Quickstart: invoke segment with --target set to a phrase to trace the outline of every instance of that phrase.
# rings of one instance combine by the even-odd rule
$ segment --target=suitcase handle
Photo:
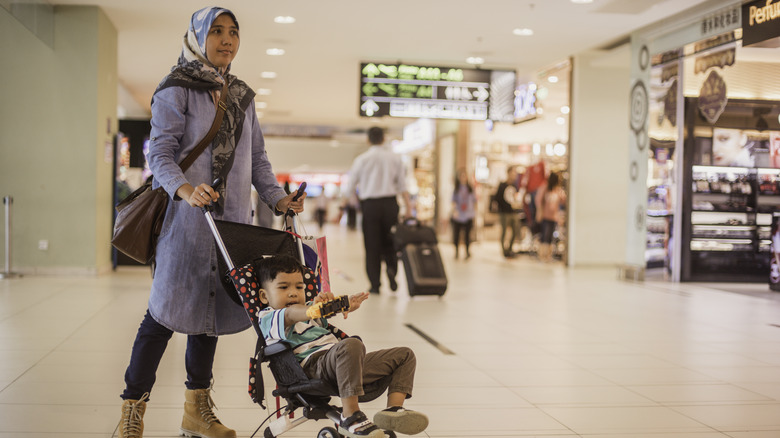
[[[403,223],[406,225],[418,227],[421,225],[420,221],[415,217],[412,217],[404,219]]]

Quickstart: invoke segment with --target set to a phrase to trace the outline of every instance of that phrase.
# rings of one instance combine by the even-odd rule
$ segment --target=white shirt
[[[405,169],[400,155],[395,154],[384,145],[374,145],[354,160],[350,173],[347,193],[352,194],[357,189],[358,198],[362,200],[377,198],[392,197],[407,191],[405,177]]]

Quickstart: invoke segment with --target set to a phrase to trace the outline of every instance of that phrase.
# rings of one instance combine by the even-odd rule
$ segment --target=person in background
[[[167,345],[174,332],[187,334],[187,344],[184,362],[187,374],[184,409],[180,433],[186,436],[199,436],[205,438],[235,438],[236,432],[221,423],[214,413],[210,391],[213,376],[212,371],[218,336],[239,332],[251,326],[243,308],[236,305],[224,292],[217,266],[217,248],[200,207],[215,203],[214,219],[245,223],[252,223],[251,186],[256,188],[261,200],[279,214],[290,209],[301,213],[305,196],[294,202],[278,185],[265,151],[264,142],[255,110],[252,88],[228,72],[240,43],[238,22],[231,10],[215,7],[208,7],[193,13],[183,41],[183,48],[177,64],[158,86],[151,103],[151,137],[148,159],[153,174],[155,188],[162,186],[171,198],[156,248],[154,275],[147,310],[138,330],[125,376],[121,417],[118,427],[120,438],[143,437],[143,417],[156,377],[157,369]],[[178,163],[201,141],[215,117],[215,108],[226,82],[229,88],[224,119],[213,141],[184,173]],[[225,183],[215,190],[210,184],[219,175],[225,175]]]
[[[316,199],[315,219],[316,219],[319,229],[322,234],[324,227],[327,217],[327,212],[329,201],[323,190],[323,191]]]
[[[551,173],[547,180],[547,184],[537,192],[536,200],[537,206],[537,218],[541,224],[541,232],[540,245],[538,253],[539,259],[544,262],[552,261],[552,240],[554,232],[558,223],[561,209],[565,205],[566,199],[566,195],[561,186],[561,181],[558,173]]]
[[[405,205],[406,216],[411,216],[411,203],[405,180],[405,169],[400,156],[394,153],[384,144],[385,136],[382,128],[372,127],[368,131],[369,150],[358,156],[354,161],[351,168],[346,196],[357,193],[362,213],[362,227],[365,251],[365,264],[371,293],[379,293],[381,282],[381,265],[383,261],[391,290],[395,291],[397,287],[396,277],[398,260],[392,237],[392,229],[398,223],[399,209],[397,197],[401,196]]]
[[[458,171],[455,183],[455,187],[452,200],[453,201],[451,222],[453,229],[453,241],[455,248],[455,258],[459,258],[460,235],[463,234],[466,255],[466,259],[470,259],[470,236],[475,215],[476,198],[472,187],[468,181],[468,176],[464,168]]]
[[[536,220],[536,204],[535,199],[537,191],[546,184],[547,179],[545,165],[544,161],[540,160],[527,168],[523,176],[521,184],[521,188],[525,191],[524,202],[525,218],[527,227],[531,230],[531,234],[536,236],[540,231],[540,225]]]
[[[518,192],[516,187],[517,181],[517,172],[514,166],[507,167],[507,175],[505,181],[501,182],[498,187],[495,195],[501,228],[501,247],[504,258],[514,258],[515,256],[513,249],[514,242],[516,238],[518,222],[518,210],[522,205],[522,197],[518,198]],[[507,231],[509,231],[509,240],[506,239]]]

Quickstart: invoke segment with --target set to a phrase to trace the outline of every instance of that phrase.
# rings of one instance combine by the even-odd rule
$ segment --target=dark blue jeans
[[[153,319],[147,310],[146,314],[140,326],[133,346],[130,363],[125,374],[126,387],[121,397],[123,399],[138,400],[147,392],[151,392],[156,379],[156,372],[165,350],[173,332],[160,324]],[[213,363],[218,338],[203,334],[199,335],[188,335],[185,362],[187,377],[185,385],[188,389],[205,389],[210,387]]]

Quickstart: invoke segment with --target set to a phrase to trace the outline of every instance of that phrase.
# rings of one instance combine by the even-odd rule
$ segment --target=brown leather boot
[[[208,389],[201,389],[191,390],[187,389],[185,393],[184,413],[181,428],[181,434],[187,437],[218,438],[236,438],[236,432],[224,426],[217,418],[213,411],[214,405]]]
[[[122,415],[118,427],[119,433],[118,438],[142,438],[144,426],[143,423],[143,417],[146,407],[146,400],[148,400],[149,394],[147,391],[139,400],[125,400],[122,406]]]

